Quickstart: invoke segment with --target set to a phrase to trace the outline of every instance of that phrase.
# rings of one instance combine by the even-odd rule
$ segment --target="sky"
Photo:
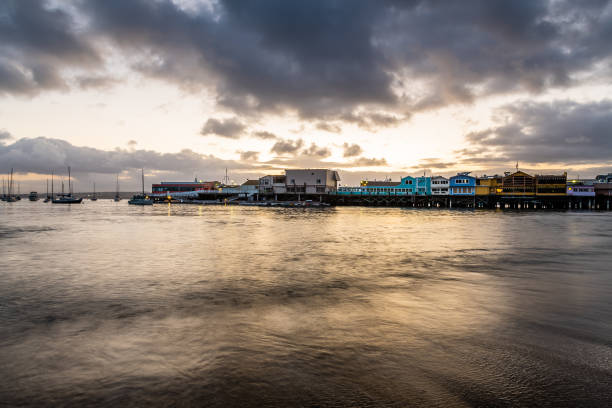
[[[339,170],[343,185],[357,185],[361,179],[380,179],[422,174],[451,175],[464,170],[480,175],[519,169],[534,173],[567,173],[573,178],[612,172],[612,2],[600,0],[464,0],[460,1],[416,0],[318,0],[298,1],[276,0],[3,0],[0,4],[0,172],[6,174],[13,167],[23,188],[42,191],[50,172],[65,176],[67,165],[72,167],[77,191],[113,190],[117,173],[124,189],[138,189],[140,167],[145,169],[147,184],[164,180],[222,180],[226,168],[236,184],[267,174],[281,174],[284,168],[329,168]]]

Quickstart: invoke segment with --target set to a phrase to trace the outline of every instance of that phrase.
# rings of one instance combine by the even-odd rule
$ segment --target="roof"
[[[363,186],[370,187],[387,187],[396,186],[402,183],[398,182],[388,181],[365,181],[368,183]]]
[[[258,187],[259,183],[259,180],[248,180],[241,185],[257,185]]]

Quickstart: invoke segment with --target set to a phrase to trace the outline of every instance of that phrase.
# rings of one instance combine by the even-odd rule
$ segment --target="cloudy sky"
[[[298,1],[276,0],[4,0],[0,2],[0,172],[14,167],[23,186],[42,189],[49,170],[62,173],[70,164],[77,176],[77,189],[86,191],[94,180],[100,189],[113,189],[115,174],[119,173],[126,188],[136,187],[137,169],[145,167],[148,181],[188,179],[222,179],[226,167],[236,182],[293,167],[321,167],[339,169],[345,185],[361,180],[427,172],[446,175],[470,169],[478,174],[505,171],[518,166],[533,172],[566,171],[586,178],[612,169],[612,2],[597,0],[523,0],[402,1],[318,0]]]

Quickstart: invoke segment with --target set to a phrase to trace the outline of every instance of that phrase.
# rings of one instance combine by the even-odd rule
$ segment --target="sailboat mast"
[[[68,193],[71,194],[72,194],[71,179],[71,169],[69,165],[68,168]]]
[[[51,177],[51,196],[53,199],[54,193],[54,174],[52,170]]]
[[[145,195],[144,188],[144,172],[143,168],[141,168],[142,184],[142,193],[143,197]]]

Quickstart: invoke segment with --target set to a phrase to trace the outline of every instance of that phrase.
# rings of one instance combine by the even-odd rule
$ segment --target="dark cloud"
[[[362,157],[355,159],[351,164],[352,166],[361,167],[371,167],[384,166],[388,165],[387,161],[383,158],[378,159],[374,158],[369,158]]]
[[[316,128],[327,132],[336,133],[341,133],[342,129],[337,125],[331,123],[325,122],[319,122],[316,124]]]
[[[466,137],[469,147],[456,152],[462,163],[487,163],[515,161],[531,163],[612,163],[612,101],[580,104],[569,101],[548,103],[523,102],[501,108],[496,112],[495,117],[504,124],[481,131],[469,133]]]
[[[285,155],[289,154],[293,155],[297,154],[302,147],[304,143],[302,139],[296,140],[278,140],[272,147],[270,151],[271,153],[275,153],[279,155]]]
[[[5,0],[0,3],[0,37],[2,41],[0,48],[0,93],[31,94],[47,89],[62,89],[67,87],[67,81],[62,74],[62,70],[70,68],[96,69],[101,65],[102,60],[86,36],[77,32],[74,16],[61,7],[54,7],[42,1],[32,0]]]
[[[94,45],[102,41],[122,53],[131,67],[145,75],[170,81],[191,90],[212,89],[219,104],[241,113],[294,111],[305,119],[344,120],[368,129],[396,125],[410,117],[409,112],[457,103],[470,103],[485,95],[517,91],[539,92],[552,87],[568,87],[577,81],[577,75],[609,62],[612,18],[607,1],[574,2],[567,0],[521,0],[507,1],[467,0],[459,2],[422,1],[317,0],[290,2],[282,0],[256,1],[223,0],[186,7],[172,0],[82,0],[71,3],[24,0],[6,0],[0,3],[0,92],[23,93],[66,87],[65,72],[88,71],[81,82],[84,87],[109,83],[96,73],[105,64]],[[321,130],[336,131],[335,125],[322,125]]]
[[[18,172],[29,172],[41,174],[48,174],[51,170],[62,171],[69,165],[74,169],[75,173],[90,173],[111,174],[143,168],[150,170],[174,173],[191,174],[200,174],[218,172],[225,168],[248,170],[255,167],[234,161],[223,160],[210,155],[203,155],[188,149],[184,149],[177,153],[162,153],[149,150],[117,149],[109,151],[93,148],[75,146],[68,142],[57,139],[41,137],[37,138],[22,138],[9,145],[0,145],[0,162],[4,170],[13,168]]]
[[[117,79],[112,77],[99,75],[94,75],[90,76],[86,75],[84,76],[80,76],[76,78],[76,82],[79,87],[83,89],[102,89],[110,87],[118,83],[120,81]]]
[[[362,148],[358,145],[356,144],[352,144],[344,143],[343,146],[344,151],[343,153],[343,157],[353,157],[358,156],[363,152]]]
[[[409,168],[414,169],[446,169],[455,167],[457,163],[451,162],[443,161],[437,158],[427,158],[420,160],[418,165],[412,166]]]
[[[317,146],[315,143],[312,143],[309,148],[305,149],[300,153],[307,156],[309,156],[321,158],[325,158],[331,156],[331,152],[329,148]]]
[[[200,133],[205,136],[212,135],[233,139],[237,139],[241,137],[246,125],[236,118],[220,119],[210,118],[204,125]]]
[[[8,140],[12,139],[12,135],[8,131],[4,130],[0,130],[0,144],[3,143]]]
[[[240,155],[240,159],[244,161],[257,161],[259,158],[259,152],[253,151],[238,151],[237,153],[241,154]]]
[[[277,139],[277,136],[273,133],[266,131],[256,131],[258,132],[253,132],[252,135],[253,136],[260,139],[266,140],[270,140]]]

